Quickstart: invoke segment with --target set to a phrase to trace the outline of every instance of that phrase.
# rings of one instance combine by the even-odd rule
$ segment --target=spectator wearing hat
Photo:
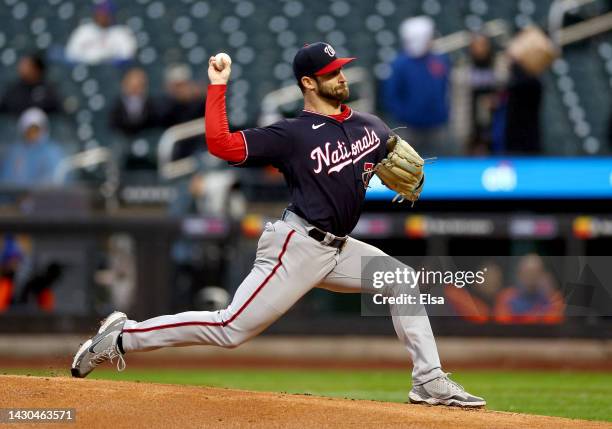
[[[47,115],[40,108],[30,108],[21,115],[18,122],[19,139],[9,147],[0,168],[0,182],[20,186],[31,186],[45,184],[52,182],[56,171],[65,154],[59,146],[49,138]]]
[[[165,127],[169,127],[196,119],[200,119],[204,116],[205,110],[205,90],[204,86],[193,80],[191,70],[187,64],[175,64],[168,67],[165,71],[164,79],[165,83],[165,92],[159,99],[157,107],[161,125]],[[200,138],[192,138],[180,143],[174,156],[180,158],[191,155],[198,149],[202,147]]]
[[[95,4],[94,9],[93,21],[86,22],[77,27],[72,33],[66,46],[65,54],[68,61],[89,64],[97,64],[107,62],[116,62],[120,63],[131,60],[135,55],[137,48],[137,40],[129,27],[115,24],[115,6],[111,1],[106,0]]]
[[[29,108],[36,107],[48,113],[60,112],[62,110],[60,100],[53,84],[47,82],[45,74],[46,70],[46,64],[42,56],[35,54],[23,56],[18,63],[17,71],[18,73],[18,78],[15,82],[8,86],[4,92],[0,97],[0,112],[11,114],[17,116],[21,114]]]
[[[432,46],[435,29],[433,19],[422,16],[408,19],[401,24],[399,32],[403,45],[403,51],[399,53],[391,65],[391,73],[388,79],[383,82],[383,102],[385,110],[401,125],[406,126],[406,130],[398,130],[419,152],[429,156],[454,154],[455,150],[450,141],[448,128],[449,114],[449,85],[451,66],[448,56],[432,52]]]
[[[159,105],[161,120],[164,126],[168,127],[192,120],[200,118],[204,115],[205,107],[205,87],[197,82],[193,80],[191,70],[189,66],[185,64],[174,64],[167,68],[164,75],[165,93],[160,99]]]

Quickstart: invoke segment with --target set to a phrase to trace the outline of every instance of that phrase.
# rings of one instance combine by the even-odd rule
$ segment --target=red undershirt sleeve
[[[227,118],[225,96],[227,85],[216,85],[210,84],[208,88],[206,103],[205,125],[206,129],[206,140],[209,153],[222,159],[230,162],[239,163],[245,161],[247,154],[245,142],[244,138],[241,132],[230,133],[229,126]]]

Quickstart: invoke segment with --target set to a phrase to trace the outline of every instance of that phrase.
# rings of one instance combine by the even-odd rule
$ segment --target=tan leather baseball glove
[[[424,184],[424,161],[408,142],[393,133],[387,141],[387,156],[372,169],[387,187],[397,193],[392,202],[402,202],[406,199],[413,202],[418,200]]]

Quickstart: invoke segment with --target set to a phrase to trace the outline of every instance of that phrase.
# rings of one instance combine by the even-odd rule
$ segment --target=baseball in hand
[[[232,62],[230,56],[226,53],[221,52],[223,53],[220,53],[216,54],[215,59],[215,67],[218,71],[222,71],[226,66],[230,66]]]

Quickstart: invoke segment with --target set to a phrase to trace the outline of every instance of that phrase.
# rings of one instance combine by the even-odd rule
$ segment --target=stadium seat
[[[147,70],[153,93],[163,88],[163,72],[165,67],[174,62],[191,62],[196,78],[206,79],[206,63],[209,56],[218,51],[228,52],[234,60],[234,82],[228,93],[229,113],[240,127],[255,125],[260,112],[260,101],[269,92],[292,81],[291,60],[294,52],[304,43],[319,40],[331,40],[341,55],[348,54],[359,57],[359,65],[371,69],[375,76],[400,47],[397,28],[405,18],[426,13],[436,20],[438,33],[444,35],[500,17],[513,25],[531,21],[545,27],[551,0],[521,0],[514,2],[499,2],[491,0],[424,0],[409,2],[397,0],[308,2],[300,0],[290,0],[286,2],[241,0],[225,2],[213,2],[201,0],[180,0],[171,4],[158,0],[137,0],[120,4],[117,21],[129,26],[137,36],[139,47],[136,62]],[[574,130],[580,110],[562,104],[567,92],[559,82],[560,75],[551,72],[544,77],[546,90],[544,119],[558,123],[560,127],[544,127],[547,153],[565,153],[579,147],[590,137],[603,141],[612,87],[612,38],[602,36],[595,47],[581,46],[567,50],[568,75],[589,127],[586,137],[583,126],[578,136],[574,131],[568,135],[565,129]],[[64,46],[72,30],[82,21],[91,17],[91,3],[72,0],[48,0],[36,2],[17,0],[0,0],[0,62],[6,69],[14,69],[17,60],[24,52],[48,48],[51,53]],[[108,108],[118,93],[122,71],[112,66],[70,66],[57,62],[50,66],[50,78],[58,83],[77,125],[74,135],[80,146],[95,144],[107,145],[113,138],[108,129]],[[0,76],[0,85],[6,84],[15,75],[3,72]],[[592,7],[602,9],[605,2],[599,1]],[[248,89],[235,92],[233,86],[239,81],[238,87]],[[27,27],[31,35],[19,37]]]

